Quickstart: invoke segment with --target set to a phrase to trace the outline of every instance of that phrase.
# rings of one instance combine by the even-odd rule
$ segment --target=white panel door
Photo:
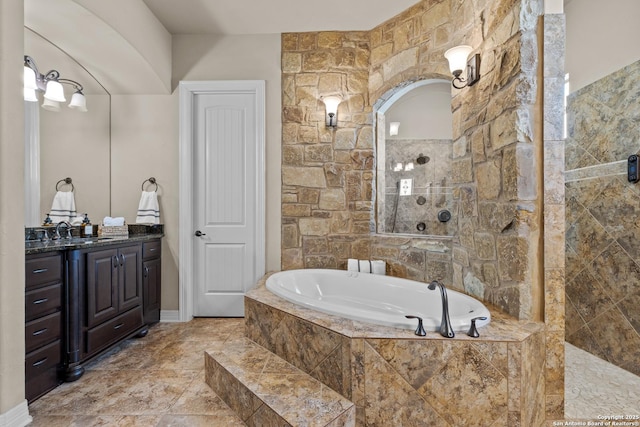
[[[257,212],[264,211],[256,206],[259,201],[258,190],[263,178],[258,175],[258,167],[261,139],[257,137],[256,127],[257,123],[256,95],[253,91],[231,90],[197,94],[194,100],[194,192],[194,231],[193,238],[194,270],[194,316],[244,316],[244,293],[256,284],[258,278],[265,272],[257,270],[256,254],[260,252],[256,250],[258,230]]]

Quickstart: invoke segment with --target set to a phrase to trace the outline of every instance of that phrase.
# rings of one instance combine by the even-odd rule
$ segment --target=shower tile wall
[[[635,374],[640,375],[640,223],[640,187],[626,180],[626,157],[640,152],[640,60],[576,92],[569,97],[568,108],[569,133],[566,145],[566,326],[566,339],[570,343]]]
[[[386,139],[386,155],[385,182],[387,183],[385,191],[385,231],[389,232],[447,236],[453,236],[457,231],[456,201],[454,200],[452,188],[449,183],[452,151],[452,140],[424,140]],[[412,193],[406,196],[398,194],[398,184],[401,179],[412,179]],[[447,210],[453,214],[451,220],[447,222],[439,222],[437,213],[443,210]],[[422,155],[426,156],[429,160],[424,164],[419,164],[416,159]],[[425,224],[424,230],[420,230],[416,227],[420,222]],[[405,166],[400,170],[396,170],[399,163]],[[412,165],[413,169],[406,170],[408,163]]]

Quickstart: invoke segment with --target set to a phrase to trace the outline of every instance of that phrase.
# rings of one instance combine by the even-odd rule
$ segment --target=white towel
[[[373,260],[375,261],[371,261],[372,269],[372,273],[382,275],[386,275],[386,262],[381,260]]]
[[[348,261],[347,270],[355,272],[370,273],[382,275],[386,275],[386,262],[381,260],[359,260],[350,258]]]
[[[136,219],[136,223],[153,224],[159,224],[160,215],[159,210],[159,206],[157,197],[157,193],[154,191],[142,191],[141,199],[140,200]]]
[[[368,260],[359,260],[359,271],[363,273],[371,273],[371,262]]]
[[[103,225],[106,226],[123,226],[125,221],[123,217],[110,217],[108,216],[103,218]]]
[[[54,197],[51,209],[49,213],[50,217],[55,225],[61,221],[71,221],[77,215],[74,196],[74,192],[67,192],[57,191]]]

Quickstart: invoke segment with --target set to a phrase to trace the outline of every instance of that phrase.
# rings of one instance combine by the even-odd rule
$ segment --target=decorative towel
[[[125,221],[124,217],[112,217],[106,216],[108,217],[104,217],[102,225],[107,226],[123,226],[125,222]]]
[[[386,262],[381,260],[366,260],[348,259],[347,271],[366,273],[370,273],[382,275],[386,275]]]
[[[142,191],[141,199],[140,200],[136,219],[136,223],[153,224],[159,224],[160,215],[159,210],[159,206],[157,197],[157,193],[154,191]]]
[[[49,213],[51,220],[55,225],[61,221],[71,221],[77,215],[75,203],[74,194],[72,191],[67,192],[57,191],[54,197],[51,209]]]

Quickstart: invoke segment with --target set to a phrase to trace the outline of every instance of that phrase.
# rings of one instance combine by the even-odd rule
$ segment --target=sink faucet
[[[455,335],[450,321],[448,303],[448,299],[446,289],[444,285],[434,280],[427,286],[431,290],[435,290],[436,287],[439,287],[441,295],[442,305],[442,317],[439,331],[442,336],[448,338],[453,338]]]
[[[69,239],[71,238],[71,228],[72,228],[71,224],[67,221],[61,221],[56,225],[55,230],[55,234],[53,238],[55,240],[61,239],[60,230],[60,226],[64,225],[67,232],[67,234],[66,238]]]

